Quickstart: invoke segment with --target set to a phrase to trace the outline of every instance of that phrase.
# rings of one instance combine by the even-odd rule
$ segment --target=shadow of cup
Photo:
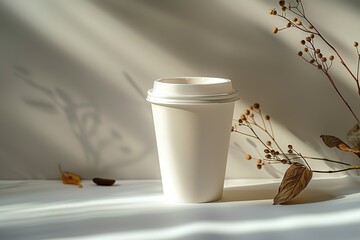
[[[279,183],[268,183],[268,184],[240,186],[232,187],[225,188],[224,190],[222,199],[217,202],[225,202],[248,201],[253,201],[272,200],[276,195],[278,191],[278,187]],[[286,203],[286,205],[301,204],[320,202],[345,197],[341,194],[339,195],[331,191],[327,191],[311,188],[309,188],[300,193],[297,197]]]
[[[277,184],[264,184],[262,185],[245,186],[229,187],[224,189],[222,199],[218,201],[221,202],[226,202],[245,201],[249,201],[268,200],[272,199],[276,194],[277,190]]]

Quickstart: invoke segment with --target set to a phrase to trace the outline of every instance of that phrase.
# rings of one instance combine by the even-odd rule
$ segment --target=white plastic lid
[[[217,103],[232,102],[239,99],[239,93],[232,88],[231,80],[222,78],[202,77],[178,77],[176,78],[168,78],[155,80],[154,83],[153,88],[148,91],[147,101],[159,104],[176,104]]]

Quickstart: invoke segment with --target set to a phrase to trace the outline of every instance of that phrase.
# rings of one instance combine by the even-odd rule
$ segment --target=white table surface
[[[115,186],[109,187],[96,186],[90,181],[83,181],[84,188],[63,184],[59,181],[36,180],[32,181],[0,181],[0,239],[8,240],[17,239],[35,240],[42,239],[146,239],[248,239],[292,239],[324,239],[328,240],[353,239],[360,239],[360,177],[344,177],[340,178],[313,180],[303,194],[296,199],[290,205],[272,206],[272,199],[276,192],[280,180],[226,180],[223,200],[214,203],[192,204],[168,203],[162,196],[161,182],[155,180],[117,181]]]

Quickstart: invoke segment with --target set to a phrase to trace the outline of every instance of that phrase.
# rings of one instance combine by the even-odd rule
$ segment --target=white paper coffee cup
[[[235,101],[239,99],[239,93],[232,88],[231,81],[227,79],[202,77],[180,77],[155,80],[153,88],[148,91],[147,100],[152,103],[152,107],[159,161],[164,195],[168,199],[178,202],[205,202],[216,201],[222,197],[232,120]]]

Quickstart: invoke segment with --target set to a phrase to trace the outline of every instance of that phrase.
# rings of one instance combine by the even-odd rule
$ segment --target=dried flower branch
[[[258,169],[262,169],[265,165],[282,164],[290,165],[287,170],[280,185],[278,194],[274,197],[274,204],[282,204],[288,202],[304,190],[312,178],[313,173],[335,173],[360,169],[360,166],[326,158],[307,156],[303,155],[290,144],[285,148],[280,146],[275,137],[271,122],[270,116],[263,114],[258,103],[255,103],[247,109],[240,117],[237,124],[233,125],[232,131],[258,140],[264,148],[264,155],[260,158],[256,159],[256,165]],[[359,118],[344,96],[339,89],[330,70],[335,60],[334,54],[338,58],[340,62],[355,82],[358,95],[360,96],[359,74],[360,70],[360,55],[357,41],[353,43],[357,54],[357,64],[355,73],[350,69],[339,52],[320,32],[309,19],[306,15],[305,9],[301,0],[295,0],[295,4],[288,3],[284,0],[279,0],[280,10],[273,8],[269,10],[270,14],[281,18],[286,21],[286,25],[281,28],[276,27],[271,31],[275,34],[287,29],[294,28],[308,34],[300,42],[302,49],[298,52],[298,56],[311,65],[315,67],[325,74],[327,79],[356,121],[355,126],[348,131],[347,138],[349,145],[336,137],[328,135],[321,135],[323,142],[329,147],[336,147],[340,150],[355,154],[360,160],[360,123]],[[311,164],[312,161],[322,161],[330,163],[337,164],[338,169],[322,170],[312,169]],[[321,41],[332,50],[334,55],[325,56],[324,52],[318,47],[319,41]],[[249,160],[254,159],[250,154],[246,154],[245,159]],[[247,128],[247,132],[242,130]]]
[[[329,147],[336,147],[341,150],[355,154],[360,158],[360,123],[359,118],[337,86],[334,78],[330,70],[335,60],[334,54],[338,58],[340,62],[355,82],[358,94],[360,97],[359,73],[360,63],[359,42],[353,42],[356,49],[357,59],[356,72],[350,69],[338,50],[326,39],[309,19],[306,15],[304,6],[301,0],[296,0],[295,4],[288,3],[287,7],[285,0],[280,0],[279,4],[281,8],[279,12],[274,8],[269,10],[270,14],[281,18],[286,21],[286,27],[273,29],[273,33],[276,34],[281,31],[291,28],[297,29],[307,34],[307,36],[299,42],[304,48],[297,53],[303,60],[323,72],[339,97],[356,120],[355,126],[350,129],[347,134],[348,145],[337,137],[326,135],[321,135],[323,142]],[[312,173],[333,173],[359,169],[359,166],[353,166],[349,164],[323,158],[305,157],[291,148],[296,157],[295,158],[303,161]],[[286,172],[283,181],[287,182],[286,177],[295,174],[295,179],[298,179],[294,186],[305,186],[289,190],[298,194],[308,183],[309,179],[302,179],[304,169],[300,167],[294,167],[290,173]],[[346,167],[335,170],[313,170],[306,160],[320,160],[344,165]],[[321,41],[333,51],[334,55],[326,57],[322,50],[318,47],[319,40]],[[276,203],[282,203],[297,195],[284,196],[276,196]],[[280,187],[278,195],[284,194]],[[291,187],[291,184],[286,185]],[[295,160],[293,157],[291,161]],[[310,174],[304,174],[307,176]]]
[[[308,34],[309,35],[299,42],[304,46],[303,50],[299,51],[298,55],[313,66],[320,70],[325,74],[331,85],[356,120],[357,124],[360,125],[359,117],[356,114],[337,86],[332,75],[329,71],[335,58],[332,54],[328,57],[324,56],[320,48],[317,48],[317,42],[315,42],[316,37],[324,42],[334,53],[339,59],[341,64],[347,71],[355,82],[358,94],[360,96],[359,72],[360,60],[360,56],[357,42],[354,43],[357,53],[357,67],[355,75],[350,69],[339,52],[321,33],[309,19],[306,15],[302,0],[296,0],[295,4],[288,3],[287,7],[285,1],[282,0],[278,2],[282,10],[279,12],[274,8],[269,10],[270,14],[281,18],[286,21],[286,26],[282,28],[273,28],[273,34],[291,28],[295,28]]]
[[[258,102],[247,108],[232,127],[232,132],[256,139],[264,148],[264,155],[260,158],[256,158],[256,165],[258,169],[262,169],[265,165],[282,164],[288,164],[289,167],[285,174],[277,195],[274,199],[274,204],[280,204],[285,203],[298,195],[307,185],[310,181],[313,173],[334,173],[360,169],[360,166],[350,164],[345,162],[319,157],[304,156],[299,152],[289,143],[286,148],[280,146],[280,145],[275,137],[271,122],[271,117],[268,115],[264,115]],[[360,150],[349,147],[348,145],[338,138],[332,136],[322,135],[323,140],[328,147],[336,147],[343,151],[354,153],[360,158]],[[345,167],[333,170],[314,170],[309,163],[311,161],[321,161],[338,164]],[[251,160],[254,158],[249,154],[245,154],[245,160]]]

